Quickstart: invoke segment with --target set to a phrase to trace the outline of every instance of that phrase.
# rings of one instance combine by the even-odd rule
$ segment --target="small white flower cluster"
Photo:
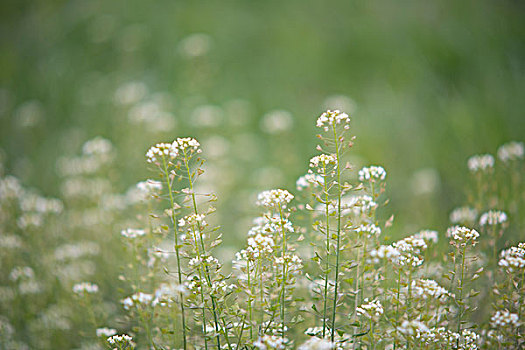
[[[73,292],[78,295],[91,294],[98,293],[99,289],[98,285],[92,283],[86,282],[80,282],[82,283],[75,284],[72,288]]]
[[[136,304],[140,304],[145,306],[152,305],[152,303],[154,299],[152,294],[148,294],[140,292],[138,292],[126,298],[121,300],[121,302],[123,305],[124,309],[128,310]]]
[[[321,176],[316,174],[312,174],[308,173],[298,178],[296,182],[296,187],[298,191],[302,191],[312,186],[314,187],[323,186],[324,184],[324,178]]]
[[[286,232],[294,233],[294,228],[292,222],[285,218],[281,219],[277,214],[273,216],[262,216],[254,219],[254,226],[248,231],[248,236],[254,236],[260,234],[267,236],[269,235],[280,234],[282,235],[282,231],[283,227]]]
[[[380,319],[379,318],[384,312],[383,308],[379,300],[374,300],[370,301],[366,297],[363,304],[359,306],[356,310],[357,315],[366,317],[366,318],[376,322]]]
[[[513,141],[508,143],[504,144],[498,148],[497,154],[499,159],[505,163],[516,160],[524,158],[525,151],[524,150],[524,143],[520,142]]]
[[[144,196],[150,196],[156,194],[162,190],[163,186],[161,182],[149,179],[148,180],[137,183],[136,188],[144,194]]]
[[[259,350],[285,350],[288,339],[282,337],[277,335],[263,335],[256,340],[252,345]]]
[[[350,118],[347,114],[338,110],[327,110],[326,112],[322,113],[320,117],[318,117],[316,125],[321,128],[328,132],[329,126],[334,126],[334,127],[338,124],[344,124],[344,128],[347,129],[349,128]]]
[[[282,256],[276,257],[275,257],[274,261],[274,265],[278,266],[278,271],[282,273],[282,269],[281,267],[286,261],[286,269],[285,269],[287,273],[292,275],[300,272],[303,266],[302,261],[299,256],[295,255],[296,254],[290,255],[286,254],[283,258]]]
[[[386,176],[386,172],[384,168],[380,166],[375,166],[374,165],[367,167],[363,167],[358,173],[358,178],[360,182],[376,182],[385,180]]]
[[[274,241],[271,237],[265,236],[261,234],[256,235],[247,239],[248,246],[246,250],[246,254],[252,259],[250,260],[255,260],[259,258],[259,256],[264,256],[273,253]]]
[[[141,229],[136,229],[128,228],[121,231],[121,235],[124,237],[132,239],[135,238],[143,236],[146,234],[145,230]]]
[[[72,260],[80,258],[85,256],[92,255],[90,256],[98,255],[100,251],[100,247],[97,243],[88,241],[81,241],[76,243],[70,243],[62,245],[56,248],[54,252],[54,256],[56,260],[61,261],[70,259]]]
[[[505,212],[496,210],[491,210],[481,215],[479,223],[480,223],[480,226],[491,225],[496,225],[505,223],[507,220],[507,216]]]
[[[477,213],[476,209],[468,207],[460,207],[455,209],[451,212],[451,213],[449,218],[451,223],[456,224],[471,224],[475,222],[477,218],[478,213]]]
[[[18,266],[14,268],[13,268],[10,273],[9,278],[11,281],[17,281],[21,279],[30,279],[34,278],[34,272],[32,268],[28,266],[20,267],[22,266]]]
[[[458,247],[464,247],[467,243],[471,243],[474,247],[478,241],[476,241],[479,236],[479,234],[476,230],[461,226],[452,226],[447,229],[446,236],[450,238],[452,244]]]
[[[370,260],[369,258],[368,263],[373,263],[378,264],[381,260],[385,259],[391,261],[396,261],[400,258],[399,257],[401,254],[399,250],[395,248],[391,245],[382,245],[375,249],[371,251],[370,250],[369,256],[370,254]]]
[[[342,215],[348,215],[350,212],[357,216],[362,214],[368,215],[371,211],[376,209],[378,205],[371,196],[367,195],[359,195],[357,196],[351,196],[343,201],[342,209],[343,207]]]
[[[419,266],[423,263],[423,259],[420,256],[423,250],[427,249],[427,245],[423,239],[415,238],[412,236],[406,238],[399,241],[393,243],[392,245],[400,254],[392,259],[393,263],[400,266],[410,266],[415,267]]]
[[[205,262],[208,266],[212,266],[216,267],[220,266],[219,262],[216,258],[212,256],[202,257],[196,256],[198,257],[194,257],[189,260],[188,265],[192,267],[196,267]]]
[[[188,137],[184,138],[177,138],[177,140],[173,143],[181,152],[186,153],[187,150],[191,153],[195,152],[196,153],[201,153],[200,147],[200,143],[195,139],[193,138]]]
[[[19,179],[13,176],[7,176],[0,179],[0,202],[10,199],[16,198],[20,198],[24,191],[23,187],[20,183]]]
[[[82,153],[86,155],[105,155],[111,153],[113,149],[112,143],[108,140],[99,136],[98,136],[84,143],[82,147]]]
[[[192,227],[197,225],[197,227],[203,227],[207,226],[207,223],[205,219],[205,215],[201,214],[191,214],[179,219],[178,223],[179,227],[183,227],[187,226],[189,230]]]
[[[59,199],[49,198],[42,197],[36,194],[32,193],[25,193],[25,195],[20,198],[20,208],[25,212],[33,212],[41,214],[47,214],[52,213],[57,214],[63,211],[63,203]]]
[[[461,334],[448,330],[443,327],[438,328],[434,328],[421,332],[416,335],[416,338],[420,339],[425,345],[430,346],[435,345],[433,346],[439,345],[439,348],[447,349],[451,348],[461,350],[478,350],[478,344],[479,335],[472,331],[467,329],[464,329]],[[457,345],[459,342],[459,348]]]
[[[156,289],[154,294],[155,298],[152,303],[153,306],[159,305],[163,306],[164,305],[170,305],[178,295],[182,294],[185,295],[188,293],[186,286],[173,283],[167,284],[163,283]]]
[[[518,244],[518,246],[514,247],[504,250],[500,253],[500,259],[498,263],[499,266],[507,268],[511,272],[515,270],[521,270],[525,268],[525,242],[523,242]]]
[[[408,320],[404,320],[401,325],[402,326],[397,327],[398,331],[406,336],[411,336],[420,337],[421,334],[425,334],[429,332],[429,328],[423,323],[417,320],[413,320],[409,321]]]
[[[437,243],[438,241],[438,232],[433,230],[423,230],[413,235],[414,238],[421,239],[428,243],[432,242],[433,243]]]
[[[459,349],[464,350],[475,350],[479,349],[477,344],[479,339],[479,335],[475,333],[475,332],[468,329],[464,329],[461,334],[461,340]]]
[[[312,157],[310,160],[309,167],[313,169],[322,169],[326,168],[329,164],[337,165],[337,158],[335,154],[323,154]],[[309,170],[309,174],[313,171]]]
[[[16,235],[12,234],[1,234],[0,237],[0,248],[7,249],[9,250],[21,248],[23,244],[22,240]]]
[[[439,285],[436,281],[429,279],[420,279],[418,280],[414,280],[411,285],[414,295],[415,296],[426,300],[431,298],[439,300],[443,300],[451,294],[444,288]]]
[[[133,338],[130,336],[126,334],[121,334],[123,335],[114,335],[112,336],[107,338],[107,342],[112,346],[117,346],[113,349],[127,349],[131,348],[131,349],[135,348],[136,344],[133,342]]]
[[[373,224],[369,224],[363,225],[363,224],[358,227],[354,230],[360,234],[366,233],[368,238],[380,236],[381,232],[381,228]]]
[[[270,208],[279,208],[277,207],[285,208],[287,204],[291,202],[294,197],[291,193],[286,190],[278,189],[272,189],[274,190],[263,191],[258,195],[256,204],[263,207]]]
[[[494,166],[494,158],[492,155],[488,154],[483,154],[485,155],[475,155],[469,158],[467,163],[468,165],[469,170],[474,173],[479,172],[484,172],[489,170],[493,168]]]
[[[455,346],[460,337],[461,336],[457,333],[449,330],[444,327],[440,327],[438,328],[433,328],[426,332],[422,332],[417,335],[416,334],[416,338],[421,340],[427,346],[440,344],[440,348],[446,348],[449,346]]]
[[[177,157],[179,151],[176,142],[170,143],[159,143],[149,149],[146,154],[148,164],[149,163],[157,163],[159,160],[159,158],[169,157],[169,158],[173,159]]]
[[[115,329],[109,328],[103,327],[105,328],[97,328],[96,331],[96,336],[98,337],[102,337],[107,338],[112,337],[112,336],[117,334],[117,332]]]
[[[335,344],[326,339],[316,338],[318,337],[313,337],[308,340],[299,346],[298,346],[297,350],[331,350],[335,348]]]
[[[504,327],[510,326],[514,328],[518,326],[519,324],[519,318],[517,314],[513,313],[511,313],[507,310],[498,310],[492,315],[491,320],[491,325],[493,328]]]

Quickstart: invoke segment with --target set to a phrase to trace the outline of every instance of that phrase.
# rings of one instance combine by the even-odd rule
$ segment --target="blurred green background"
[[[109,177],[120,193],[149,175],[143,155],[151,144],[191,135],[201,140],[208,163],[208,179],[202,185],[218,193],[221,218],[225,236],[239,237],[248,224],[240,219],[253,211],[253,193],[272,187],[295,188],[295,179],[306,172],[308,159],[316,153],[315,120],[324,109],[339,107],[351,114],[356,144],[349,156],[356,167],[381,163],[388,171],[389,212],[396,215],[394,229],[399,233],[422,228],[445,228],[450,210],[465,200],[463,187],[469,181],[466,160],[472,153],[494,153],[499,145],[510,140],[522,141],[525,129],[525,4],[520,1],[458,0],[430,1],[238,1],[160,1],[110,0],[36,1],[4,0],[1,5],[0,86],[0,144],[6,174],[13,174],[48,196],[60,196],[60,182],[55,164],[61,156],[77,154],[83,142],[100,134],[114,142],[118,159]]]

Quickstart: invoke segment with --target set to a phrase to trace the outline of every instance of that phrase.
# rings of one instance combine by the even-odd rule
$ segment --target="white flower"
[[[179,150],[178,150],[176,142],[172,143],[173,144],[167,143],[159,143],[149,149],[146,154],[147,162],[150,163],[159,163],[161,159],[166,159],[164,158],[172,159],[176,158],[178,154]]]
[[[382,306],[379,300],[374,300],[370,301],[366,297],[363,304],[356,308],[356,312],[358,316],[363,316],[375,322],[377,322],[384,311]]]
[[[200,143],[195,139],[193,138],[187,137],[185,138],[179,138],[178,137],[176,141],[174,141],[173,146],[178,148],[181,152],[186,153],[186,151],[190,152],[191,153],[195,152],[196,153],[201,153],[200,147]]]
[[[337,163],[337,159],[335,154],[322,154],[312,157],[310,160],[310,168],[319,169],[325,168],[326,167],[331,164],[336,165]]]
[[[264,115],[262,119],[260,124],[262,130],[270,134],[277,134],[291,129],[293,125],[293,118],[291,113],[287,111],[283,110],[274,110]]]
[[[373,165],[369,167],[363,167],[358,173],[358,178],[360,182],[365,182],[369,181],[372,182],[381,181],[385,180],[386,176],[386,172],[383,167],[379,166],[373,166]]]
[[[365,233],[366,233],[368,237],[379,236],[381,233],[381,228],[373,224],[368,224],[364,225],[361,225],[357,228],[354,230],[360,234]]]
[[[512,272],[516,269],[520,270],[525,268],[525,243],[519,243],[518,246],[514,247],[504,250],[500,253],[500,259],[498,265],[502,267],[508,268],[508,270]]]
[[[448,291],[439,285],[436,281],[428,279],[421,279],[412,281],[411,287],[413,292],[415,296],[423,299],[427,299],[432,298],[436,299],[441,300],[445,298],[451,294]]]
[[[279,189],[273,189],[275,190],[270,190],[262,192],[258,195],[257,205],[262,206],[268,208],[276,208],[280,207],[285,208],[287,204],[293,200],[294,196],[289,192],[285,190]]]
[[[324,178],[321,176],[316,174],[312,174],[308,173],[298,178],[296,182],[296,186],[297,190],[301,191],[312,186],[314,187],[323,186],[324,184]]]
[[[107,338],[117,334],[117,332],[115,329],[109,328],[103,327],[105,328],[97,328],[96,331],[96,336],[99,337],[103,337]]]
[[[117,347],[114,349],[127,349],[131,348],[132,350],[136,346],[131,336],[124,334],[120,335],[115,335],[107,338],[107,342],[111,345]]]
[[[379,263],[381,259],[386,259],[392,261],[398,261],[399,257],[401,256],[401,252],[397,249],[391,245],[382,245],[377,249],[372,250],[369,254],[371,258],[369,262],[378,263]]]
[[[121,235],[127,238],[129,238],[131,239],[143,236],[146,234],[145,230],[140,229],[136,229],[128,228],[126,229],[121,231]]]
[[[461,226],[454,226],[447,229],[446,236],[451,238],[453,244],[459,247],[463,247],[470,242],[474,246],[477,242],[477,238],[479,237],[479,233],[476,230]]]
[[[497,152],[498,158],[502,161],[506,163],[507,162],[524,158],[524,144],[521,142],[512,141],[503,145],[499,147]]]
[[[507,220],[507,216],[505,212],[496,210],[491,210],[481,215],[480,220],[480,226],[491,225],[496,225],[505,223]]]
[[[452,224],[471,224],[475,222],[477,217],[477,213],[476,209],[468,207],[460,207],[455,209],[451,212],[451,213],[449,218]]]
[[[316,123],[317,127],[321,127],[327,132],[330,126],[335,126],[338,124],[344,124],[345,129],[349,128],[350,118],[347,114],[342,112],[338,110],[327,110],[318,118]]]
[[[152,195],[157,193],[161,191],[163,187],[162,183],[154,180],[148,179],[148,180],[137,183],[136,188],[146,195]]]
[[[468,165],[469,170],[474,173],[480,171],[486,171],[493,168],[494,166],[494,158],[492,155],[488,154],[483,154],[485,155],[475,155],[469,158],[467,163]]]
[[[121,302],[126,310],[128,310],[133,306],[137,304],[143,305],[145,306],[152,305],[153,299],[153,295],[140,292],[139,292],[132,295],[131,296],[121,300]]]
[[[275,335],[262,335],[264,336],[258,338],[253,344],[253,346],[260,350],[283,350],[285,349],[285,345],[288,341],[288,339]]]
[[[507,310],[499,310],[493,314],[491,318],[491,326],[494,328],[510,326],[516,328],[519,324],[519,318],[517,314],[513,313],[511,313]]]
[[[207,223],[205,219],[205,215],[201,214],[191,214],[179,219],[178,223],[179,227],[188,227],[188,229],[190,229],[196,225],[198,228],[207,226]]]
[[[108,154],[112,151],[113,147],[112,143],[110,141],[99,136],[84,143],[82,149],[82,153],[86,155],[104,155]]]
[[[413,235],[414,238],[426,240],[424,241],[429,242],[437,243],[438,241],[438,233],[437,231],[429,230],[423,230]]]
[[[401,333],[407,336],[416,336],[422,333],[425,333],[429,332],[429,328],[423,323],[417,320],[413,320],[409,321],[405,319],[402,323],[402,325],[397,328]]]
[[[98,293],[99,289],[98,285],[87,282],[83,282],[81,283],[75,284],[72,289],[74,293],[80,295],[84,295],[85,293],[90,294]]]
[[[330,350],[335,348],[335,344],[326,339],[321,339],[316,337],[312,337],[304,343],[300,345],[297,349],[298,350]]]

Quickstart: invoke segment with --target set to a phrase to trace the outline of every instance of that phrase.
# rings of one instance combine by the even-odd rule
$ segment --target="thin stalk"
[[[461,271],[461,275],[460,288],[459,286],[460,292],[458,306],[459,310],[458,315],[458,320],[457,333],[461,335],[461,324],[463,313],[462,309],[463,309],[462,303],[463,303],[462,299],[463,295],[464,273],[465,259],[466,247],[466,243],[463,248],[462,257]],[[459,348],[459,338],[457,341],[457,345]]]
[[[253,325],[252,312],[252,292],[250,276],[250,262],[248,258],[247,261],[247,272],[248,294],[248,302],[249,318],[250,336],[250,340],[254,339],[253,338],[253,332],[252,327],[253,329],[252,323]]]
[[[338,295],[339,273],[340,246],[341,220],[341,211],[342,193],[342,189],[340,181],[340,160],[338,140],[337,135],[336,126],[334,123],[333,127],[334,139],[336,151],[337,171],[338,198],[337,223],[337,229],[336,236],[337,234],[336,254],[335,277],[335,284],[333,304],[332,317],[331,341],[334,342],[336,329],[335,320],[337,303]]]
[[[281,294],[281,303],[280,307],[281,307],[280,313],[281,319],[281,333],[283,340],[285,336],[285,304],[286,296],[285,298],[286,288],[286,277],[287,273],[286,268],[287,265],[286,260],[286,232],[284,226],[284,221],[282,209],[281,205],[279,203],[279,212],[281,225],[281,229],[283,237],[282,249],[283,267],[282,272],[283,276]]]
[[[401,277],[401,269],[402,268],[398,267],[398,273],[397,288],[396,309],[395,316],[396,328],[395,326],[396,337],[394,343],[394,349],[396,348],[398,336],[399,316],[400,297]]]
[[[189,167],[187,154],[185,149],[184,152],[184,162],[188,177],[194,213],[196,215],[198,215],[198,210],[196,200],[196,198],[193,187],[193,180],[191,172]],[[212,304],[212,313],[213,311],[215,329],[217,333],[217,349],[219,350],[221,348],[220,343],[220,339],[218,319],[215,301],[215,299],[212,291],[210,291],[210,296]],[[212,285],[208,267],[206,262],[203,261],[204,266],[205,270],[205,277],[209,286],[212,290]],[[199,226],[199,233],[200,241],[203,253],[205,256],[206,252],[205,247],[202,235],[202,231]],[[196,245],[199,244],[195,241]]]
[[[169,178],[169,174],[166,162],[165,157],[162,157],[164,172],[168,189],[171,208],[171,218],[174,230],[175,243],[175,247],[177,263],[178,277],[179,286],[182,286],[182,281],[181,262],[179,248],[177,229],[176,230],[177,224],[175,219],[174,206],[175,203],[173,198],[171,182]],[[179,292],[181,310],[181,314],[183,335],[183,346],[184,350],[188,349],[187,348],[186,321],[185,323],[184,297],[183,292]]]
[[[325,337],[326,331],[327,309],[328,286],[329,274],[330,264],[329,266],[330,248],[330,236],[329,213],[329,197],[327,184],[326,167],[323,162],[323,176],[324,180],[323,182],[325,198],[325,204],[326,226],[326,267],[325,276],[324,295],[323,318],[323,340]]]
[[[264,308],[263,310],[264,298],[263,280],[262,271],[262,259],[259,255],[259,266],[260,270],[259,277],[260,300],[260,324],[259,322],[261,329],[262,329],[264,321]]]

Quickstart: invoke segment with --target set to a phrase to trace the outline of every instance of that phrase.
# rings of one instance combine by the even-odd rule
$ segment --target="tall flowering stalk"
[[[204,275],[204,279],[208,285],[211,291],[209,296],[211,300],[214,326],[216,334],[217,349],[220,349],[219,320],[218,312],[216,302],[216,298],[214,294],[212,279],[210,275],[210,269],[208,259],[211,257],[207,251],[204,243],[203,232],[204,227],[203,220],[198,220],[204,216],[199,214],[196,197],[194,189],[194,183],[201,170],[192,171],[190,168],[190,161],[201,152],[199,143],[194,138],[178,138],[176,142],[180,151],[183,164],[183,173],[187,178],[190,190],[186,192],[191,196],[191,205],[193,212],[193,216],[195,219],[191,224],[193,230],[195,242],[195,246],[198,258],[203,261],[199,266],[199,273],[202,284],[202,275]],[[201,296],[201,300],[203,303],[203,324],[204,332],[206,335],[206,323],[204,294],[202,291]]]
[[[279,189],[266,191],[259,194],[257,204],[269,210],[271,217],[277,216],[281,243],[281,256],[276,258],[275,263],[278,268],[282,263],[281,277],[280,275],[281,289],[279,295],[280,321],[281,335],[282,339],[285,339],[286,329],[286,316],[285,312],[287,299],[286,295],[287,283],[287,278],[289,273],[290,265],[294,263],[295,256],[290,255],[288,251],[287,240],[287,236],[288,228],[285,226],[288,221],[289,212],[287,210],[288,205],[294,197],[292,194],[285,190]]]
[[[454,276],[460,273],[456,285],[457,293],[455,298],[458,310],[457,315],[457,334],[462,334],[462,329],[463,319],[467,310],[466,304],[464,299],[465,295],[464,290],[466,287],[468,269],[470,261],[467,256],[468,249],[476,245],[479,234],[476,230],[460,226],[452,226],[447,231],[447,236],[450,240],[450,244],[456,249],[453,256],[456,267],[456,259],[461,259],[459,270],[454,272]],[[459,346],[459,338],[456,345]],[[470,297],[475,295],[469,295]]]
[[[180,206],[176,204],[174,200],[173,181],[175,177],[171,172],[176,164],[174,162],[179,154],[179,151],[177,142],[171,143],[160,143],[150,148],[146,154],[147,162],[156,165],[159,170],[160,170],[167,187],[170,207],[168,211],[174,232],[174,245],[177,263],[177,274],[179,285],[183,285],[183,277],[181,261],[181,245],[179,244],[179,240],[175,212]],[[184,304],[184,296],[182,291],[179,292],[182,329],[183,347],[187,350],[187,331]]]
[[[340,167],[342,153],[345,149],[344,138],[344,131],[349,129],[350,117],[345,113],[335,110],[328,110],[321,115],[317,120],[317,127],[321,128],[326,132],[331,131],[333,137],[330,143],[335,151],[335,164],[335,180],[337,204],[336,214],[335,249],[335,260],[334,293],[331,320],[331,341],[334,342],[336,330],[336,319],[339,287],[339,279],[342,227],[342,198],[344,191],[341,182],[341,165]],[[338,134],[338,130],[341,125],[343,127],[343,131]],[[325,296],[328,285],[325,281]],[[326,235],[330,235],[329,230]],[[327,222],[330,220],[327,216]],[[328,203],[324,204],[328,207]],[[327,255],[327,260],[329,259]]]

